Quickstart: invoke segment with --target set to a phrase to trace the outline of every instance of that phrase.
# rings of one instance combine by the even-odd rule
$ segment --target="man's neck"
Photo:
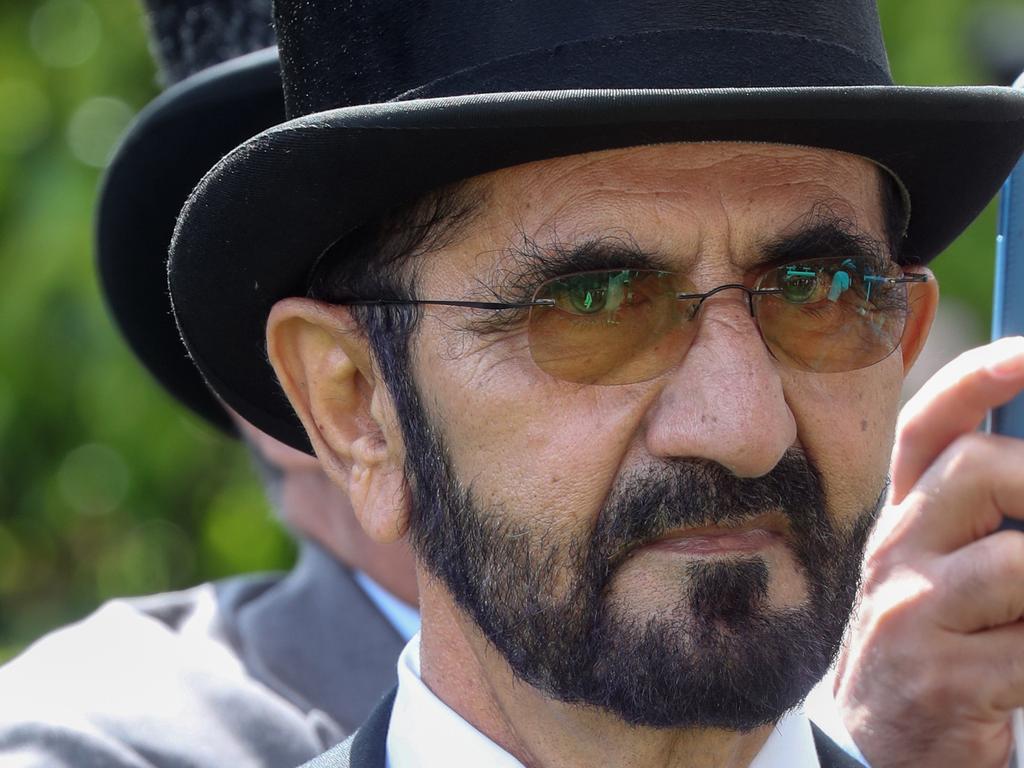
[[[423,619],[420,660],[422,680],[435,694],[466,721],[526,766],[570,768],[598,765],[611,767],[640,765],[660,768],[747,768],[769,738],[771,725],[746,733],[714,729],[660,729],[630,726],[614,715],[594,708],[570,705],[547,698],[536,689],[517,680],[501,655],[485,640],[470,620],[428,588],[421,596]]]

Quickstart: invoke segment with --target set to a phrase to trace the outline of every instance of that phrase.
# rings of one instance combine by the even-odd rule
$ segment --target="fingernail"
[[[986,365],[986,370],[996,378],[1017,378],[1024,375],[1024,337],[1017,336],[1003,339],[993,344],[992,349],[995,358]]]

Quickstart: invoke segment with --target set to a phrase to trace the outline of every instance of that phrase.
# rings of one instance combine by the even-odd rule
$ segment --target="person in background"
[[[216,766],[289,768],[336,744],[355,728],[396,680],[395,662],[403,645],[418,629],[417,596],[411,553],[405,543],[380,545],[357,525],[348,498],[327,479],[314,459],[279,442],[244,421],[212,395],[182,349],[166,292],[166,252],[177,212],[200,177],[233,145],[283,119],[283,102],[269,0],[149,0],[152,42],[167,90],[146,109],[126,135],[109,170],[99,200],[97,264],[109,309],[138,358],[168,391],[197,414],[246,441],[280,520],[300,540],[300,557],[292,573],[245,575],[170,594],[112,601],[82,621],[44,637],[0,671],[0,765],[138,768]]]

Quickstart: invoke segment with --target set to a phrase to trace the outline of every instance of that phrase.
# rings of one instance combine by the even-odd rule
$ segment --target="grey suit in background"
[[[88,767],[121,768],[293,767],[335,745],[360,725],[384,693],[396,684],[395,664],[404,642],[343,566],[313,544],[305,541],[297,567],[287,575],[244,576],[164,595],[110,601],[83,621],[47,635],[0,671],[0,764],[3,768]]]

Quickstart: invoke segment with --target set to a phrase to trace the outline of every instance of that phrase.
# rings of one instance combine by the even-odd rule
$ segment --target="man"
[[[98,263],[109,308],[139,358],[170,393],[213,424],[240,434],[248,443],[282,522],[300,538],[300,561],[291,573],[242,576],[172,594],[113,601],[80,623],[51,634],[0,671],[0,765],[84,766],[259,766],[287,768],[312,757],[350,734],[395,681],[395,659],[418,625],[412,558],[405,544],[379,545],[361,532],[345,496],[325,477],[314,459],[271,438],[224,408],[209,392],[183,352],[166,296],[166,250],[178,209],[203,172],[236,143],[283,118],[283,104],[268,3],[204,2],[150,2],[152,32],[163,75],[174,84],[144,112],[123,142],[108,173],[100,199]]]
[[[794,709],[837,652],[854,596],[863,546],[884,491],[901,381],[927,335],[938,292],[923,264],[943,248],[990,198],[1024,146],[1024,98],[1003,89],[905,89],[892,87],[873,3],[589,3],[451,4],[366,9],[281,0],[276,8],[289,121],[242,145],[210,171],[181,214],[171,250],[169,284],[183,340],[214,390],[253,424],[295,447],[310,450],[349,496],[364,530],[381,543],[410,536],[416,550],[423,625],[399,660],[399,685],[355,736],[317,765],[603,765],[798,766],[850,764]],[[896,474],[913,488],[934,455],[917,456]],[[1008,380],[1024,385],[1019,348],[1002,349]],[[991,463],[982,487],[1008,481],[1009,468]],[[912,496],[921,520],[936,503],[934,493]],[[956,484],[939,471],[932,485]]]

